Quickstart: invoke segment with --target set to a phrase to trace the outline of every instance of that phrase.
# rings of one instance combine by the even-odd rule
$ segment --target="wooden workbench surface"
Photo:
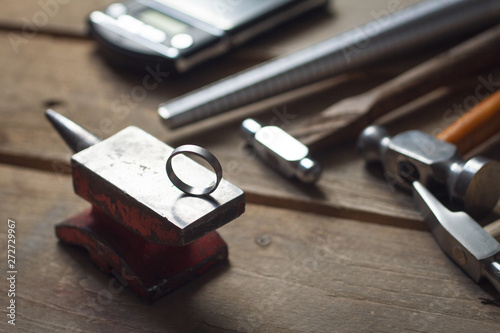
[[[160,122],[156,110],[159,103],[280,54],[293,51],[385,14],[393,1],[334,0],[330,14],[309,15],[293,24],[269,34],[181,77],[170,75],[139,100],[131,98],[136,87],[141,87],[145,73],[129,73],[109,66],[99,54],[95,42],[86,36],[85,18],[90,11],[112,2],[108,0],[76,1],[8,1],[3,2],[0,14],[0,206],[1,215],[0,246],[3,250],[0,287],[0,306],[3,310],[0,331],[13,332],[221,332],[229,331],[254,332],[443,332],[500,331],[498,295],[488,283],[475,284],[441,252],[407,194],[390,190],[379,170],[367,168],[356,154],[353,143],[334,147],[318,157],[326,171],[314,188],[283,179],[254,158],[245,147],[237,129],[243,116],[251,114],[266,123],[278,121],[286,129],[299,125],[307,116],[344,97],[367,88],[394,74],[396,70],[377,71],[354,84],[348,75],[327,82],[328,90],[296,100],[276,100],[258,109],[244,109],[175,131],[169,131]],[[246,191],[247,211],[240,218],[219,230],[229,247],[231,260],[153,304],[144,304],[128,289],[121,288],[113,277],[101,273],[89,261],[85,251],[59,243],[54,233],[54,225],[90,205],[73,193],[69,165],[71,153],[45,119],[43,113],[49,106],[104,138],[130,125],[138,126],[171,145],[190,143],[202,145],[214,153],[223,165],[225,178]],[[465,84],[454,93],[438,92],[399,111],[400,117],[382,120],[394,133],[414,127],[434,134],[450,122],[442,113],[474,91],[473,77],[470,91]],[[7,324],[7,222],[9,218],[16,221],[16,326]],[[499,144],[494,142],[481,153],[498,159]],[[36,31],[27,32],[26,25],[39,22]],[[413,0],[395,1],[403,6],[418,2]],[[408,63],[402,60],[395,68],[402,68]],[[51,3],[50,12],[40,3]],[[48,20],[37,21],[44,13]]]

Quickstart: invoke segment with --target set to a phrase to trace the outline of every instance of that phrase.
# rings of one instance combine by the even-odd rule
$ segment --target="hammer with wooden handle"
[[[418,181],[428,188],[438,188],[447,194],[449,201],[468,213],[472,216],[478,217],[490,212],[496,205],[500,196],[500,163],[481,157],[474,157],[464,162],[457,146],[444,140],[452,139],[454,143],[468,143],[460,145],[462,154],[475,147],[471,143],[480,143],[485,137],[482,131],[485,125],[491,134],[498,132],[500,128],[498,118],[500,114],[500,91],[498,91],[472,109],[435,138],[425,133],[414,130],[401,133],[391,138],[382,126],[372,125],[363,130],[358,139],[358,150],[367,162],[380,161],[384,169],[384,173],[390,182],[400,187],[410,189],[414,181]],[[496,126],[489,126],[492,122]]]

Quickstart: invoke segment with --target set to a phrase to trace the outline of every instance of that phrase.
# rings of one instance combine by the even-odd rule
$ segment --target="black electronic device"
[[[182,0],[137,0],[112,4],[102,11],[93,11],[89,17],[90,31],[109,53],[118,57],[117,59],[139,64],[164,62],[171,69],[182,73],[202,62],[220,55],[256,36],[303,13],[327,4],[329,0]]]

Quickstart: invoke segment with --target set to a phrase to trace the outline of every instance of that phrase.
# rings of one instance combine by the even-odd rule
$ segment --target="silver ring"
[[[212,193],[218,186],[222,178],[222,169],[221,165],[215,156],[207,150],[201,147],[194,145],[182,145],[173,150],[166,163],[166,171],[170,180],[177,188],[185,193],[196,196],[206,195]],[[202,158],[210,164],[214,170],[216,175],[216,181],[209,186],[204,188],[198,187],[198,188],[190,186],[178,178],[172,167],[172,160],[176,155],[190,153],[198,156]]]

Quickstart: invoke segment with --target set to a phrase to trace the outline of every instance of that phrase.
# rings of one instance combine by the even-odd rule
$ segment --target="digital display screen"
[[[232,29],[274,9],[279,7],[291,1],[292,0],[235,0],[227,1],[195,0],[156,0],[157,2],[162,3],[170,7],[187,14],[201,21],[224,30],[228,30]]]
[[[186,32],[189,27],[188,25],[167,15],[152,9],[140,12],[137,16],[138,19],[145,23],[163,31],[168,35],[174,35],[180,33]]]

